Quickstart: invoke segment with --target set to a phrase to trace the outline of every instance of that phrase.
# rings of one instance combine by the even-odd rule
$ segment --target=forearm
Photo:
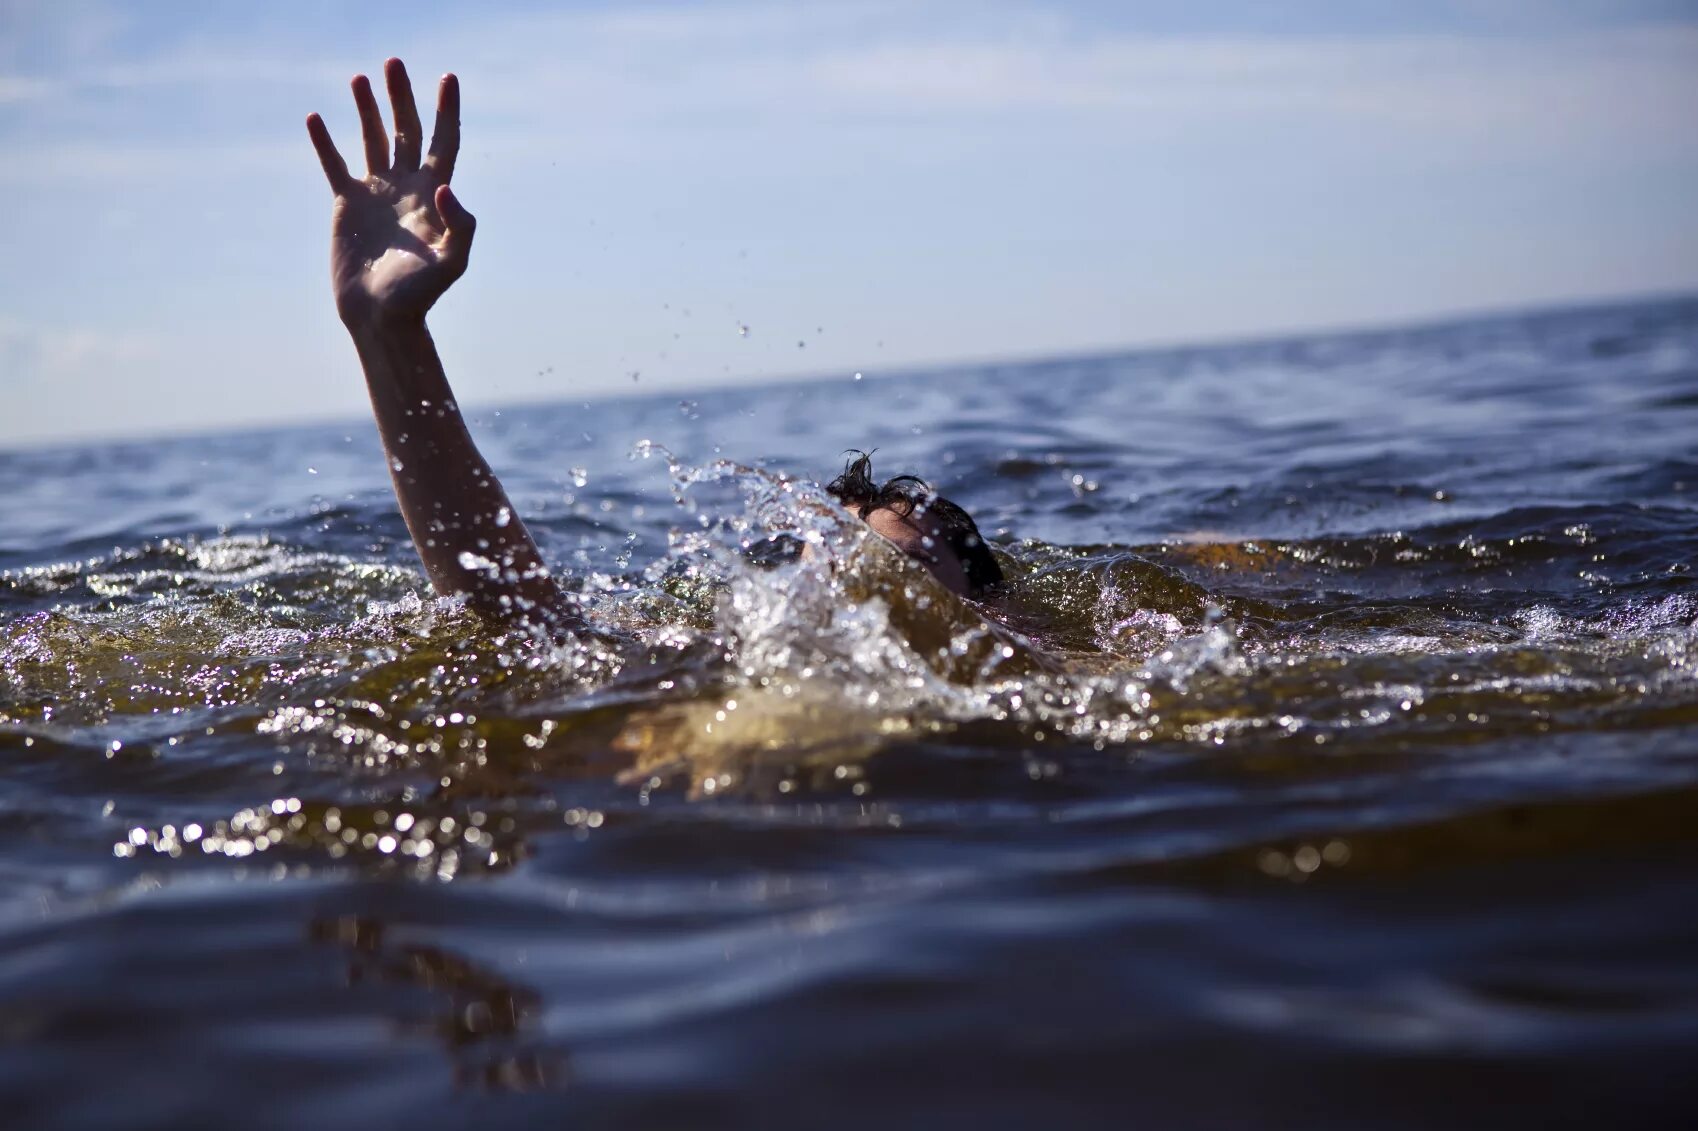
[[[422,319],[375,318],[348,322],[361,362],[401,511],[434,589],[445,595],[464,594],[477,611],[500,621],[569,625],[572,618],[525,525],[514,512],[504,490],[473,442],[456,404],[431,336]]]

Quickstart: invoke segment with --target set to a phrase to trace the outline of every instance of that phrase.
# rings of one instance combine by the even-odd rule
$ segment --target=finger
[[[443,76],[439,88],[434,132],[425,166],[436,174],[445,184],[452,178],[460,141],[460,91],[457,77],[451,73]]]
[[[460,202],[449,186],[441,185],[436,189],[434,203],[446,226],[443,241],[443,254],[445,259],[456,266],[462,272],[465,268],[476,229],[476,219]]]
[[[385,174],[389,168],[389,146],[381,114],[369,81],[365,75],[356,75],[351,84],[360,120],[368,173],[375,176]]]
[[[402,60],[390,57],[385,64],[385,77],[395,124],[395,170],[402,172],[411,172],[418,169],[422,144],[422,127],[408,76]]]
[[[345,162],[335,145],[323,120],[316,112],[307,117],[306,122],[309,135],[331,188],[338,194],[344,193],[353,180]]]

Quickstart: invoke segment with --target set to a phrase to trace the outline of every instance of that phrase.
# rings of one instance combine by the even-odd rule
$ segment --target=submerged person
[[[538,547],[467,430],[424,319],[429,309],[466,270],[477,223],[450,188],[460,142],[459,81],[449,73],[440,82],[434,131],[427,150],[408,75],[399,59],[390,58],[383,68],[394,124],[392,143],[370,82],[363,74],[352,79],[367,173],[353,177],[319,114],[308,115],[307,128],[333,192],[332,279],[337,308],[359,355],[402,514],[435,591],[465,598],[474,610],[501,623],[569,630],[582,624],[574,605],[543,562]],[[979,597],[1003,579],[1000,567],[967,512],[910,475],[875,484],[864,453],[825,489],[846,508],[959,596]]]

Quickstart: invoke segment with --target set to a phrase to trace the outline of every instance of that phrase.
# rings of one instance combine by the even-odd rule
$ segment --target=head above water
[[[897,476],[880,485],[873,481],[870,454],[853,450],[842,474],[827,485],[827,492],[856,514],[874,530],[928,569],[939,582],[960,595],[978,597],[1003,580],[1002,571],[970,515],[963,508],[937,494],[926,482],[913,475]]]

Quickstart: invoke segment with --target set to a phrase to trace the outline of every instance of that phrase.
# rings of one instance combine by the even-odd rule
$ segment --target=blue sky
[[[1471,309],[1698,288],[1698,5],[1590,0],[1293,4],[902,2],[670,4],[96,3],[0,1],[0,444],[362,414],[365,400],[355,361],[332,310],[326,277],[327,192],[300,123],[319,109],[347,151],[356,137],[346,78],[399,53],[423,87],[447,68],[462,76],[466,143],[455,186],[482,222],[470,272],[432,316],[453,380],[467,404],[616,393],[1402,320]]]

